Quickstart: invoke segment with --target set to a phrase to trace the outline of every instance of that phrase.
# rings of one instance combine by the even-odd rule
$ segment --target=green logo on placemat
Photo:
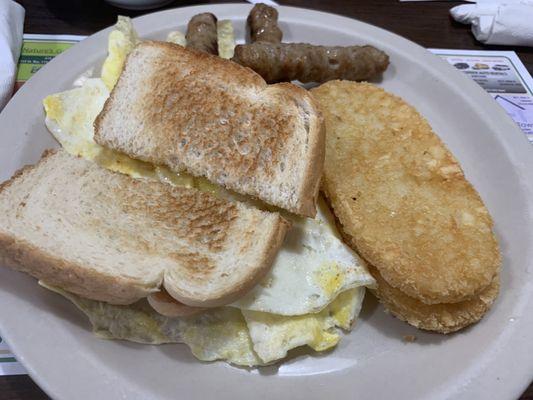
[[[62,42],[30,40],[24,40],[18,64],[17,81],[26,81],[43,66],[57,55],[68,49],[76,43],[74,42]]]

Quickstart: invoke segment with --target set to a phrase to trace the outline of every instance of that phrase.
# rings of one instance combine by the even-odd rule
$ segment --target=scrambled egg
[[[285,356],[288,350],[300,346],[307,345],[318,351],[329,349],[337,344],[341,336],[337,327],[349,330],[361,307],[364,295],[364,286],[376,284],[357,256],[343,243],[334,227],[333,218],[325,202],[320,200],[317,220],[284,215],[294,223],[270,271],[260,284],[243,298],[228,307],[217,308],[190,318],[167,318],[157,313],[144,301],[128,306],[117,306],[81,298],[75,295],[51,288],[68,298],[88,316],[96,333],[99,337],[122,339],[152,344],[184,342],[200,360],[209,361],[221,359],[237,365],[254,366],[273,362]],[[93,122],[101,110],[121,72],[127,55],[139,40],[128,18],[120,17],[114,30],[109,36],[109,55],[103,65],[101,78],[84,78],[77,88],[48,96],[43,102],[46,114],[46,124],[49,130],[69,153],[91,160],[106,168],[132,176],[159,180],[173,185],[190,187],[243,201],[250,201],[228,192],[202,178],[195,178],[185,173],[177,174],[166,168],[131,159],[125,155],[100,146],[94,140]],[[230,57],[234,46],[233,29],[230,21],[220,21],[219,26],[219,51],[223,57]],[[184,45],[184,36],[178,32],[170,32],[168,40]]]

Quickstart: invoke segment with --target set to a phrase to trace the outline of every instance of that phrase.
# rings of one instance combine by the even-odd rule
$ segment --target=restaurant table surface
[[[461,2],[400,2],[396,0],[363,0],[353,1],[331,0],[279,0],[279,4],[306,8],[335,13],[369,23],[393,32],[428,48],[501,50],[512,50],[516,52],[530,73],[533,74],[533,48],[498,46],[485,46],[475,40],[468,26],[457,23],[449,17],[449,9]],[[19,3],[25,7],[26,13],[24,32],[42,34],[70,34],[89,35],[115,23],[118,14],[135,17],[152,11],[131,11],[115,8],[100,0],[20,0]],[[0,377],[0,400],[33,399],[49,399],[27,375]],[[224,3],[224,1],[176,1],[162,9],[202,4]],[[520,400],[533,400],[533,383],[520,398]]]

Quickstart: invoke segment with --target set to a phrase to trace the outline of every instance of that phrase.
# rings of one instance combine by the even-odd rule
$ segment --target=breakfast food
[[[87,299],[68,292],[40,281],[40,285],[68,299],[81,311],[88,317],[93,327],[94,334],[101,339],[119,339],[144,344],[158,345],[168,343],[184,343],[190,348],[195,357],[203,361],[225,360],[236,365],[249,367],[268,364],[258,357],[253,349],[253,343],[248,332],[248,328],[240,310],[230,307],[215,308],[205,312],[185,318],[169,318],[160,314],[150,307],[146,301],[140,301],[129,306],[114,305],[104,302]]]
[[[351,236],[353,244],[369,262],[377,267],[385,280],[409,295],[430,304],[462,301],[474,297],[489,285],[498,272],[500,261],[498,246],[492,231],[492,221],[478,194],[464,176],[459,164],[416,110],[398,98],[372,85],[346,82],[331,82],[311,91],[320,103],[326,119],[327,131],[327,159],[324,178],[324,189],[345,231]],[[338,175],[339,169],[346,172]]]
[[[217,26],[217,17],[210,13],[203,13],[194,16],[189,22],[186,35],[186,46],[190,48],[205,52],[209,54],[218,55]]]
[[[389,63],[389,57],[382,51],[372,46],[320,46],[303,43],[273,43],[258,42],[250,44],[237,45],[232,60],[255,71],[269,83],[273,82],[297,80],[303,83],[312,82],[324,82],[336,79],[359,80],[367,80],[376,76],[385,71]]]
[[[161,285],[177,300],[193,306],[216,306],[230,303],[248,291],[267,273],[289,226],[278,214],[251,208],[242,203],[232,202],[189,188],[174,187],[157,182],[141,182],[122,174],[112,172],[60,150],[46,155],[35,167],[25,169],[12,180],[4,183],[0,195],[0,213],[4,216],[0,229],[0,246],[6,262],[48,283],[88,298],[116,304],[130,304],[158,290]],[[17,207],[16,214],[9,211]]]
[[[254,5],[248,16],[247,21],[250,33],[251,42],[260,42],[277,43],[281,42],[283,35],[282,31],[278,26],[278,13],[276,9],[260,2],[259,4]]]
[[[473,301],[485,296],[490,285],[495,285],[501,261],[498,245],[492,230],[492,220],[477,192],[465,178],[459,164],[417,111],[402,100],[372,85],[335,80],[313,89],[312,93],[319,102],[325,117],[327,136],[323,188],[349,242],[379,273],[382,280],[393,288],[423,304],[436,305]],[[386,304],[389,291],[377,291]]]
[[[186,343],[201,360],[223,359],[239,365],[263,365],[284,357],[289,349],[307,344],[316,350],[325,350],[335,345],[341,338],[338,328],[349,330],[360,309],[364,294],[363,284],[372,285],[374,281],[357,259],[335,236],[327,233],[329,217],[318,224],[311,220],[298,226],[289,241],[284,243],[285,250],[280,251],[272,268],[255,288],[236,302],[223,307],[197,309],[190,313],[191,307],[182,306],[182,315],[169,317],[157,307],[151,307],[150,296],[130,305],[119,305],[93,300],[102,288],[96,279],[72,268],[71,264],[55,260],[52,265],[59,267],[58,275],[43,274],[42,264],[33,263],[26,248],[1,247],[7,265],[28,271],[44,280],[43,285],[57,291],[71,300],[87,314],[99,336],[124,339],[147,343]],[[118,276],[126,261],[130,267],[140,265],[133,257],[156,261],[164,255],[162,242],[167,236],[153,241],[150,235],[156,229],[144,221],[152,214],[144,211],[157,203],[157,210],[174,207],[174,203],[138,195],[148,191],[152,197],[154,186],[164,191],[173,191],[178,189],[149,180],[134,180],[122,175],[105,171],[92,162],[66,155],[63,150],[46,157],[40,164],[29,171],[40,170],[39,181],[32,188],[24,182],[25,191],[20,191],[26,202],[19,210],[8,207],[0,211],[9,220],[16,219],[18,224],[25,222],[21,213],[30,210],[34,219],[28,225],[43,225],[37,232],[46,237],[50,236],[49,227],[52,222],[59,228],[56,240],[66,247],[74,241],[80,242],[80,235],[66,229],[73,220],[83,228],[82,251],[91,252],[96,260],[102,262],[102,250],[114,245],[113,237],[120,246],[120,261],[108,266],[110,275]],[[137,213],[128,215],[127,228],[133,232],[125,237],[115,218],[109,221],[98,220],[90,210],[107,210],[115,195],[106,188],[111,184],[120,191],[129,191],[123,184],[124,179],[134,185]],[[167,218],[153,222],[164,230],[175,230],[177,225]],[[62,207],[42,209],[34,207],[34,202],[53,201]],[[63,257],[77,259],[80,255],[77,249],[58,252]],[[8,203],[18,199],[10,189],[1,195]],[[130,289],[114,286],[113,296],[130,293]],[[86,240],[93,232],[103,234],[100,242]],[[50,161],[58,171],[52,175],[43,170]],[[22,185],[23,174],[5,186]],[[201,268],[192,270],[200,279],[197,284],[204,282]],[[119,209],[130,203],[117,200],[114,207]],[[180,275],[182,283],[191,281],[190,276]],[[86,219],[72,218],[69,214],[84,215]],[[308,237],[307,242],[299,243],[299,237]],[[14,249],[16,266],[9,252]],[[67,237],[60,236],[64,232],[75,233]],[[230,256],[226,261],[240,260]],[[165,212],[164,217],[170,217],[173,213]],[[309,231],[314,225],[319,232]],[[261,355],[255,351],[256,342]],[[65,179],[56,179],[61,173]],[[72,204],[81,204],[70,210]],[[201,216],[191,210],[191,215]],[[25,226],[18,226],[25,233]],[[262,241],[257,235],[253,240]],[[77,281],[81,286],[72,286]],[[68,194],[61,193],[68,188]]]
[[[158,313],[164,316],[173,318],[178,317],[187,317],[205,312],[210,308],[189,306],[179,302],[170,295],[163,287],[158,292],[150,293],[147,297],[148,304]]]
[[[281,43],[283,34],[277,23],[278,13],[275,8],[262,4],[256,4],[250,12],[247,21],[250,30],[251,44],[237,45],[232,60],[255,71],[269,83],[297,80],[303,83],[314,82],[324,82],[335,79],[366,80],[374,77],[385,71],[389,63],[389,58],[384,52],[372,46],[318,46],[305,43]]]
[[[323,200],[318,201],[318,212],[315,219],[298,217],[280,210],[285,218],[292,223],[270,271],[264,278],[265,284],[256,285],[248,294],[235,302],[248,309],[286,315],[299,315],[319,311],[328,304],[339,294],[351,288],[363,285],[372,285],[374,281],[366,272],[358,258],[341,240],[335,228],[334,219]],[[185,173],[176,174],[164,167],[141,162],[96,144],[93,139],[94,131],[91,121],[95,119],[109,94],[99,78],[91,78],[81,87],[48,96],[43,102],[47,116],[46,125],[65,150],[74,155],[93,161],[106,168],[137,178],[156,180],[173,185],[198,189],[226,199],[244,201],[255,207],[265,208],[264,204],[225,190],[210,183],[202,178],[194,177]]]
[[[178,31],[172,31],[167,34],[166,41],[172,43],[177,44],[182,46],[186,46],[186,40],[185,36],[182,32]],[[118,75],[117,78],[118,80]]]
[[[108,44],[108,56],[102,66],[102,80],[110,91],[114,87],[126,60],[126,56],[139,41],[138,35],[127,17],[119,16],[115,27],[109,35]]]
[[[234,54],[235,42],[233,25],[231,20],[222,20],[217,22],[218,49],[218,53],[219,57],[226,59],[231,59]]]
[[[239,276],[253,275],[251,264],[216,283],[198,277],[224,271],[206,270],[204,260],[190,260],[191,271],[182,271],[168,286],[165,278],[161,289],[143,293],[140,300],[130,304],[112,304],[108,301],[94,300],[100,298],[94,288],[105,289],[94,276],[75,273],[62,263],[58,264],[62,279],[51,279],[31,261],[25,247],[16,252],[19,267],[42,279],[40,284],[68,298],[88,316],[97,336],[149,343],[186,343],[199,359],[207,361],[221,359],[237,365],[253,366],[269,364],[283,358],[290,349],[306,345],[319,352],[334,347],[342,337],[342,331],[350,331],[360,310],[366,286],[372,287],[376,283],[358,256],[343,243],[334,225],[334,219],[323,200],[318,201],[316,219],[300,217],[282,209],[276,209],[254,198],[229,191],[202,178],[183,172],[175,172],[164,166],[132,158],[94,141],[94,122],[110,95],[110,87],[99,77],[86,76],[76,81],[73,89],[48,96],[43,102],[46,114],[46,125],[64,149],[45,158],[39,165],[25,171],[42,171],[43,178],[34,185],[20,184],[32,200],[48,203],[53,199],[55,208],[33,208],[31,226],[47,220],[40,233],[50,237],[50,220],[58,228],[49,244],[75,241],[76,235],[61,237],[70,225],[88,226],[82,233],[84,239],[94,231],[106,230],[100,240],[78,240],[79,245],[59,254],[67,259],[80,260],[79,246],[101,262],[107,261],[101,256],[118,244],[124,257],[115,257],[117,265],[108,265],[109,275],[122,276],[124,269],[131,268],[140,274],[145,261],[157,266],[166,259],[167,245],[188,221],[199,226],[199,231],[191,230],[185,240],[199,240],[201,247],[225,237],[227,246],[201,253],[207,258],[217,253],[216,265],[244,266],[247,250],[260,257],[253,248],[268,248],[268,222],[273,214],[292,223],[270,267],[258,283],[247,288],[239,284]],[[109,46],[111,51],[101,73],[116,82],[122,70],[118,68],[136,47],[134,29],[125,29],[119,40],[132,46]],[[219,219],[228,213],[219,212],[227,206],[266,216],[252,227],[262,232],[244,237],[247,232],[233,232],[231,226],[238,221],[233,218],[226,225]],[[228,279],[227,292],[239,293],[236,299],[221,306],[207,301],[197,302],[182,298],[173,286],[193,287],[213,298],[218,284],[224,286],[224,279]],[[209,200],[220,205],[201,212],[203,202],[194,200],[184,212],[172,197],[157,194],[174,192]],[[19,210],[7,207],[1,213],[0,224],[23,217],[27,204]],[[188,245],[177,249],[170,259],[186,257],[197,247]],[[57,173],[52,174],[42,165],[61,157]],[[242,254],[223,253],[224,249],[244,247]],[[112,295],[136,298],[127,288]],[[128,213],[127,234],[119,216]],[[127,202],[113,197],[124,192],[128,193]],[[7,203],[18,199],[10,192],[5,194]],[[179,41],[183,37],[173,31],[169,39]],[[169,235],[150,235],[170,229]],[[122,19],[122,28],[127,27],[129,20]],[[101,211],[113,218],[103,220]],[[200,237],[194,235],[205,230],[207,235]],[[19,176],[10,185],[22,183]],[[82,209],[92,214],[77,213]],[[130,261],[123,266],[122,258]],[[76,174],[81,170],[92,173]],[[131,203],[135,204],[132,216]]]
[[[321,116],[313,99],[306,90],[291,84],[268,85],[254,72],[229,61],[168,43],[145,41],[136,46],[129,56],[123,72],[95,122],[95,139],[100,145],[123,153],[133,158],[159,165],[164,165],[174,172],[186,171],[196,176],[203,176],[212,182],[242,194],[254,196],[268,203],[301,215],[314,216],[324,156],[324,135]]]
[[[480,320],[490,308],[499,293],[499,275],[495,276],[493,282],[472,299],[454,303],[428,304],[407,295],[398,289],[393,287],[384,280],[376,268],[369,265],[369,270],[377,281],[377,286],[373,291],[383,304],[386,309],[395,316],[420,329],[434,331],[446,334],[457,331]]]
[[[249,367],[267,365],[285,357],[290,349],[306,345],[317,351],[323,351],[336,345],[340,339],[339,329],[350,329],[354,317],[359,311],[364,293],[364,288],[357,288],[346,291],[320,313],[291,317],[277,316],[265,313],[246,313],[232,307],[215,308],[186,318],[167,318],[156,312],[144,301],[127,306],[113,305],[108,303],[86,299],[40,281],[39,284],[69,299],[90,319],[95,334],[102,339],[121,339],[146,344],[185,343],[199,360],[206,361],[225,360],[233,364]]]

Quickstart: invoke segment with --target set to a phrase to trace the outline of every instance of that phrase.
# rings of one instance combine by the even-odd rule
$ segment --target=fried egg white
[[[67,298],[88,317],[97,336],[104,339],[121,339],[146,344],[183,343],[188,345],[195,357],[203,361],[224,360],[233,364],[243,366],[257,366],[265,364],[254,352],[246,323],[240,311],[229,307],[216,308],[197,316],[186,318],[170,318],[162,316],[152,309],[145,300],[126,306],[114,305],[94,300],[90,300],[48,285],[42,282],[38,282],[42,286]]]
[[[372,286],[375,282],[358,256],[340,240],[334,225],[333,217],[323,199],[319,199],[317,218],[313,219],[289,216],[292,225],[278,254],[271,269],[264,279],[245,296],[231,305],[244,310],[258,311],[288,316],[305,314],[318,312],[333,301],[339,294],[349,289],[362,286]]]
[[[254,311],[242,311],[246,322],[253,345],[253,349],[262,361],[267,363],[284,358],[289,350],[302,346],[307,345],[316,351],[323,351],[334,347],[341,338],[341,332],[335,327],[340,327],[346,330],[350,329],[361,307],[365,291],[365,287],[359,287],[342,292],[331,304],[318,313],[295,316],[285,316]]]
[[[109,90],[113,88],[118,80],[124,66],[127,56],[139,41],[138,36],[129,17],[119,16],[117,22],[114,28],[109,35],[108,40],[108,55],[102,66],[101,78]]]
[[[80,87],[46,97],[43,101],[46,115],[46,125],[56,138],[63,146],[67,152],[92,160],[103,152],[103,148],[93,141],[94,132],[93,123],[96,117],[101,111],[106,100],[109,96],[109,90],[100,78],[86,78]]]
[[[121,339],[146,344],[185,343],[199,360],[206,361],[224,360],[233,364],[248,367],[265,365],[281,359],[293,348],[306,345],[317,351],[323,351],[334,347],[342,336],[336,326],[346,329],[350,328],[361,306],[365,288],[357,288],[344,292],[332,303],[318,314],[312,314],[295,317],[287,317],[252,311],[241,311],[231,307],[216,308],[196,316],[185,318],[168,318],[157,313],[143,300],[128,306],[113,305],[95,300],[90,300],[40,282],[42,286],[67,298],[81,310],[89,319],[97,336],[106,339]]]

